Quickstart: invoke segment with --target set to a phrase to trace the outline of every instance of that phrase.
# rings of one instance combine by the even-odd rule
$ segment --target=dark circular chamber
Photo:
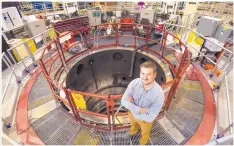
[[[108,50],[97,52],[87,56],[79,61],[72,67],[67,76],[66,80],[66,84],[69,89],[81,91],[86,92],[106,95],[123,94],[128,84],[135,78],[139,78],[140,70],[140,65],[146,61],[150,60],[155,62],[157,66],[157,73],[156,82],[160,84],[164,83],[166,80],[165,74],[163,70],[160,65],[151,58],[141,53],[137,53],[135,58],[134,71],[133,75],[130,79],[129,75],[131,66],[131,59],[133,51],[128,50],[120,50],[114,49],[116,50]],[[94,97],[90,97],[84,96],[87,106],[87,110],[99,113],[106,114],[106,109],[105,100],[99,99]],[[120,100],[115,100],[115,111],[117,110],[120,104]],[[126,111],[126,109],[122,109],[122,111]]]

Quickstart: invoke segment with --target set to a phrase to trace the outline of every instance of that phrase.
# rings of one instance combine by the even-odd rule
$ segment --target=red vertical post
[[[161,37],[160,48],[160,52],[161,58],[163,56],[162,51],[163,53],[163,46],[165,39],[164,40],[165,36],[164,38],[165,34],[166,31],[163,29],[162,32],[163,32]]]
[[[136,48],[136,34],[137,36],[136,27],[137,25],[135,23],[135,27],[134,32],[135,30],[134,35],[135,35],[134,40],[134,48]]]
[[[47,78],[48,75],[49,77],[49,75],[46,69],[42,60],[41,58],[39,61],[39,63],[42,69],[42,71],[44,74],[48,83],[51,90],[53,94],[55,94],[54,91],[55,93],[54,88],[52,84]]]
[[[46,78],[53,93],[55,92],[52,84],[47,78],[47,76],[49,76],[48,72],[47,72],[45,67],[41,59],[40,60],[39,62],[41,67],[42,67],[43,73],[45,73],[46,77]],[[63,89],[68,100],[73,112],[75,116],[77,122],[77,115],[74,110],[74,105],[73,107],[72,103],[71,99],[70,99],[66,89],[62,88]]]
[[[39,59],[39,63],[42,69],[43,73],[44,73],[48,76],[49,76],[48,71],[47,73],[46,67],[45,67],[43,62],[42,59]]]
[[[45,75],[46,79],[48,78],[46,77],[49,76],[48,71],[47,71],[45,66],[41,58],[39,61],[39,63],[42,69],[42,71],[46,76]],[[53,89],[51,83],[47,80],[48,82],[52,91],[53,91]]]
[[[87,37],[87,33],[86,35],[87,28],[85,26],[83,29],[84,37],[84,41],[87,48],[89,49],[88,46]]]
[[[88,38],[88,42],[90,42],[91,34],[92,33],[89,33],[89,28],[87,28]],[[92,28],[90,28],[91,32],[92,30]]]
[[[59,53],[63,55],[60,55],[63,57],[64,61],[65,65],[66,64],[66,60],[63,52],[63,48],[59,40],[59,37],[57,41],[59,41],[56,43],[58,43],[57,47],[58,45],[58,50],[62,52]]]
[[[146,35],[146,40],[145,49],[148,49],[148,44],[149,38],[150,32],[149,34],[150,30],[149,32],[150,28],[150,25],[149,27],[148,25]]]
[[[112,125],[111,120],[113,122],[111,119],[111,114],[110,111],[111,113],[110,108],[111,107],[115,104],[113,104],[113,100],[111,100],[111,96],[109,94],[108,97],[106,99],[106,105],[107,111],[108,123],[109,131],[112,131]]]
[[[56,36],[59,37],[59,34],[53,26]]]
[[[60,59],[63,67],[64,67],[64,66],[60,52],[58,48],[58,46],[56,42],[57,41],[59,41],[59,39],[57,40],[55,40],[56,48],[57,51]]]
[[[186,47],[180,62],[178,70],[176,73],[176,77],[178,78],[181,76],[179,76],[182,70],[182,68],[184,64],[185,60],[187,56],[187,47]]]
[[[72,111],[75,117],[77,123],[78,119],[80,121],[80,117],[78,118],[78,115],[76,107],[74,101],[73,97],[72,97],[70,92],[69,91],[68,92],[66,88],[62,88],[64,91],[67,99],[68,99],[70,106],[72,109]]]
[[[168,98],[168,100],[165,106],[165,110],[168,110],[170,103],[171,103],[172,97],[174,94],[178,85],[178,81],[179,82],[177,78],[175,78],[175,79],[168,94],[167,100]]]
[[[112,123],[112,129],[116,128],[115,127],[114,123],[115,123],[114,119],[115,120],[114,114],[115,114],[114,110],[114,106],[115,102],[113,101],[112,96],[110,96],[111,104],[111,109]]]
[[[185,68],[183,68],[184,63],[185,65],[186,57],[189,57],[187,53],[188,53],[187,47],[186,47],[181,60],[179,66],[178,71],[176,73],[176,77],[174,82],[168,94],[168,102],[165,108],[166,108],[167,111],[168,109],[170,104],[173,96],[175,95],[176,91],[178,88],[180,82],[183,75],[185,72]],[[183,74],[181,74],[182,72]]]
[[[119,44],[118,35],[118,23],[116,23],[116,48]],[[113,23],[112,25],[114,25]]]
[[[165,35],[163,37],[162,49],[161,52],[162,50],[161,57],[165,56],[164,55],[164,50],[166,46],[166,39],[168,34],[165,30]]]
[[[108,123],[109,131],[111,131],[111,125],[110,112],[110,108],[108,104],[107,105],[107,109]],[[106,102],[108,102],[107,100]]]

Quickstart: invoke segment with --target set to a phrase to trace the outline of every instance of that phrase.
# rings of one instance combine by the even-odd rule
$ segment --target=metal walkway
[[[72,116],[60,106],[54,109],[35,121],[31,123],[31,125],[42,141],[47,145],[139,145],[140,131],[137,135],[130,139],[125,139],[124,134],[129,130],[123,130],[112,132],[106,132],[82,126],[72,118]],[[202,118],[203,106],[203,93],[199,86],[199,82],[186,80],[183,86],[179,91],[176,96],[177,96],[173,101],[168,111],[163,118],[167,118],[173,126],[174,130],[178,131],[184,138],[180,141],[175,137],[173,135],[173,130],[169,130],[164,127],[159,121],[155,121],[151,130],[151,133],[149,145],[171,145],[184,144],[195,132],[200,123]],[[36,81],[34,85],[37,88],[39,84],[45,86],[42,82]],[[197,112],[193,111],[194,106],[196,106],[196,110],[200,110]],[[43,76],[39,76],[40,80],[43,81]],[[34,97],[34,100],[38,100],[39,98]],[[32,98],[29,103],[33,102]],[[188,104],[192,108],[188,108]],[[48,91],[47,94],[51,94]]]
[[[72,118],[72,116],[57,103],[51,108],[48,104],[49,109],[45,110],[43,115],[30,117],[36,110],[38,111],[43,108],[42,106],[51,102],[56,102],[51,92],[46,79],[41,73],[34,84],[30,93],[28,103],[28,113],[31,127],[33,128],[43,143],[47,145],[139,145],[140,133],[130,139],[125,139],[124,134],[129,130],[123,130],[111,132],[107,132],[82,126]],[[151,130],[151,133],[149,145],[171,145],[184,144],[195,132],[201,121],[203,114],[204,103],[203,94],[199,81],[192,81],[186,80],[183,85],[179,90],[169,109],[161,120],[155,121]],[[55,79],[61,83],[64,83],[65,75],[64,69],[63,69]],[[167,57],[166,58],[172,61],[176,64],[177,62],[176,58],[171,55],[171,52],[164,52]],[[53,72],[61,63],[58,59],[52,67],[52,74],[56,73]],[[151,48],[155,50],[160,49],[157,44]],[[66,51],[65,56],[67,57],[72,55]],[[116,41],[113,39],[108,37],[108,41]],[[121,38],[120,42],[124,44],[125,40]],[[53,54],[55,50],[51,50],[48,54]],[[78,60],[74,59],[70,64],[71,65]],[[106,42],[100,39],[99,44]],[[171,125],[173,126],[169,129],[167,124]],[[179,138],[175,133],[180,136]],[[167,123],[163,122],[167,120]],[[51,56],[49,55],[46,58]]]
[[[139,145],[140,131],[137,135],[130,139],[125,139],[124,134],[129,130],[122,130],[111,133],[110,132],[98,131],[94,129],[80,126],[77,122],[63,110],[61,106],[60,106],[50,112],[31,124],[34,129],[42,141],[47,145]],[[151,138],[150,145],[173,145],[177,144],[173,138],[166,132],[160,124],[156,121],[153,125],[151,132]]]

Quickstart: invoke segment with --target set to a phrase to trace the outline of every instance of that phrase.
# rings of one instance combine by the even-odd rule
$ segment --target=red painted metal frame
[[[28,117],[28,101],[29,95],[34,84],[36,80],[40,74],[41,73],[41,69],[39,68],[33,73],[28,82],[27,82],[22,90],[21,94],[20,94],[16,109],[16,115],[15,119],[16,125],[16,129],[17,135],[19,135],[24,145],[44,145],[44,144],[38,136],[36,132],[34,130],[30,125]]]
[[[113,125],[114,115],[114,106],[115,104],[114,99],[121,99],[122,95],[101,95],[83,92],[75,91],[67,89],[54,80],[57,75],[63,68],[64,70],[63,59],[65,64],[67,64],[77,57],[94,49],[99,49],[103,47],[114,46],[118,46],[119,42],[118,38],[119,38],[118,30],[115,29],[116,34],[111,36],[116,37],[116,41],[115,44],[106,44],[95,47],[95,46],[91,48],[78,53],[67,59],[66,59],[64,55],[64,51],[67,51],[71,47],[80,43],[87,42],[97,38],[105,38],[106,36],[91,38],[89,32],[88,34],[88,38],[86,37],[89,29],[88,27],[84,27],[84,29],[79,29],[79,31],[83,31],[84,35],[84,41],[80,42],[75,42],[68,45],[68,48],[60,48],[63,46],[59,42],[59,37],[57,40],[53,41],[45,47],[43,51],[39,62],[42,69],[43,73],[48,81],[48,82],[53,93],[56,97],[62,101],[71,108],[75,119],[81,123],[81,125],[94,127],[98,129],[109,131],[120,129],[128,127],[129,126],[117,125]],[[168,109],[172,98],[175,94],[178,87],[180,81],[187,68],[190,63],[189,61],[189,57],[187,48],[184,43],[179,40],[179,44],[184,46],[186,48],[181,59],[177,58],[180,62],[179,61],[179,66],[175,71],[175,69],[169,60],[168,60],[163,56],[163,52],[166,47],[166,38],[168,34],[172,35],[174,38],[178,39],[176,36],[164,30],[158,30],[163,32],[165,34],[161,42],[155,42],[161,45],[160,52],[162,52],[161,54],[149,48],[148,47],[148,41],[155,41],[149,39],[149,35],[150,31],[153,27],[142,25],[147,27],[146,38],[136,36],[136,33],[134,36],[128,35],[122,35],[120,36],[134,37],[134,43],[132,46],[136,47],[136,38],[142,39],[146,41],[146,45],[144,49],[153,53],[161,58],[168,63],[172,71],[176,76],[173,80],[163,85],[165,87],[171,85],[171,88],[165,101],[165,105],[162,109],[159,116],[162,116],[164,111]],[[98,98],[102,99],[106,101],[107,115],[105,115],[93,112],[77,109],[75,105],[74,100],[71,95],[73,93],[80,94],[86,96],[90,96],[94,98]],[[108,128],[100,126],[95,126],[84,122],[81,117],[79,113],[83,113],[97,116],[107,118],[108,122]],[[48,61],[44,62],[42,59],[45,53],[45,51],[53,42],[56,43],[56,47],[57,53],[54,58],[50,58],[52,61],[49,68],[49,73],[46,69],[45,65],[47,65]],[[59,56],[60,60],[61,60],[62,64],[55,73],[55,77],[51,80],[50,73],[53,64]],[[54,90],[54,86],[63,90],[65,93],[67,101],[59,96]],[[136,24],[132,24],[124,23],[128,25],[136,26]],[[117,115],[126,115],[126,113],[120,113]],[[103,25],[91,26],[94,27],[102,26]],[[75,32],[69,32],[72,34]],[[114,24],[117,26],[119,24]],[[78,31],[77,29],[73,31]],[[69,34],[67,33],[62,35]]]
[[[204,145],[210,142],[210,139],[214,136],[212,135],[215,127],[216,119],[216,107],[215,100],[212,88],[211,87],[205,76],[195,65],[191,65],[191,68],[190,68],[196,76],[198,80],[199,80],[203,90],[204,90],[203,95],[204,93],[204,110],[202,120],[198,127],[198,128],[191,138],[184,144],[187,145]]]

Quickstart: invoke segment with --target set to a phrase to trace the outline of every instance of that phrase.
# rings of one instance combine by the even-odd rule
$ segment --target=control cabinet
[[[2,27],[4,31],[9,31],[22,26],[24,25],[23,21],[20,14],[19,13],[19,12],[16,7],[8,7],[10,8],[6,8],[2,9]]]
[[[218,27],[223,23],[223,20],[221,19],[211,17],[207,16],[202,16],[204,17],[201,17],[197,28],[197,32],[205,36],[206,37],[212,37],[214,36],[216,32]]]
[[[88,10],[89,25],[92,26],[101,24],[101,11],[99,10]]]
[[[222,42],[226,42],[228,39],[229,37],[230,39],[232,35],[233,37],[233,29],[229,27],[222,25],[220,25],[217,30],[214,36],[214,38],[216,38],[218,40]]]
[[[46,27],[45,23],[43,19],[38,19],[31,21],[27,22],[27,30],[29,31],[30,37],[36,36],[36,35],[41,33],[45,31],[46,31]],[[44,37],[48,37],[48,33],[46,33]]]

